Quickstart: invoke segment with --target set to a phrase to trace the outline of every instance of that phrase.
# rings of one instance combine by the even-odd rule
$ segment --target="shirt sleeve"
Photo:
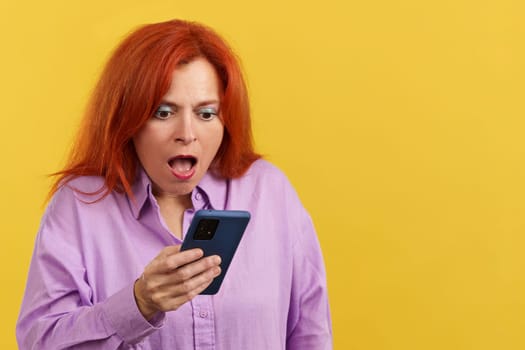
[[[301,231],[292,250],[293,256],[292,289],[287,330],[287,350],[325,350],[332,349],[332,330],[328,299],[325,269],[319,243],[311,219],[307,213],[303,211],[301,226]]]
[[[133,292],[134,281],[113,295],[99,303],[92,303],[93,290],[86,278],[86,270],[83,263],[82,240],[77,231],[79,230],[78,218],[75,214],[75,199],[73,193],[67,195],[61,194],[52,200],[45,213],[37,237],[30,267],[26,289],[16,329],[18,345],[21,350],[30,349],[122,349],[132,348],[163,325],[164,313],[150,323],[144,319],[136,305]]]

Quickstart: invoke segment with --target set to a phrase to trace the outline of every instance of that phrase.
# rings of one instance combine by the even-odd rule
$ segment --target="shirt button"
[[[204,311],[201,311],[199,314],[200,317],[203,318],[207,318],[208,316],[208,312]]]
[[[202,195],[200,193],[196,193],[195,198],[196,200],[200,201],[202,199]]]

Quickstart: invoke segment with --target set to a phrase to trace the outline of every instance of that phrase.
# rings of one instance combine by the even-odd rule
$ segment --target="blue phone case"
[[[204,256],[217,255],[221,256],[221,274],[213,279],[212,283],[200,294],[211,295],[216,294],[220,287],[240,241],[250,219],[250,213],[246,211],[230,210],[200,210],[196,212],[182,243],[181,251],[196,248],[201,248],[204,252]],[[215,232],[211,237],[211,227],[216,227]]]

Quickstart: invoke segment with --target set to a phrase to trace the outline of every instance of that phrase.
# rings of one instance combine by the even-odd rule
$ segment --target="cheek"
[[[206,150],[205,152],[206,154],[205,156],[208,160],[210,162],[213,160],[222,143],[224,131],[223,133],[222,123],[220,129],[219,127],[212,131],[210,130],[207,134],[205,138],[206,142],[205,146]]]
[[[143,133],[141,132],[133,138],[133,142],[137,155],[141,161],[142,163],[142,155],[143,155],[148,152],[147,151],[147,143]]]
[[[133,141],[136,150],[138,154],[146,154],[151,150],[156,148],[158,144],[160,144],[165,136],[162,134],[162,129],[154,126],[148,123],[133,137]]]
[[[133,138],[133,142],[138,159],[142,166],[146,167],[154,162],[156,152],[159,148],[157,145],[158,141],[151,133],[143,129]]]
[[[213,148],[215,153],[217,152],[222,142],[224,135],[224,129],[221,124],[221,127],[216,131],[215,135]]]

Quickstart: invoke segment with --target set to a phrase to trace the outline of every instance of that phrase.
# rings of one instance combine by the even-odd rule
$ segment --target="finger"
[[[179,245],[172,245],[164,247],[160,252],[157,257],[167,257],[179,253],[181,248],[181,244],[177,244]],[[199,248],[195,248],[187,250],[199,250],[203,251]]]
[[[169,277],[173,283],[182,283],[193,278],[209,269],[220,266],[221,260],[217,254],[212,256],[206,257],[187,264],[180,267],[168,273]]]
[[[158,254],[158,255],[153,258],[148,265],[148,267],[156,266],[158,265],[168,257],[172,255],[177,254],[180,250],[180,245],[171,245],[173,246],[168,246],[163,248]]]
[[[216,266],[207,270],[191,279],[179,284],[168,293],[164,294],[163,296],[157,295],[159,297],[158,301],[162,300],[161,307],[164,311],[175,310],[183,304],[191,300],[202,292],[210,285],[214,278],[218,276],[221,272],[220,267]]]
[[[160,252],[158,256],[159,257],[166,257],[179,253],[181,248],[181,244],[177,244],[179,245],[172,245],[164,247]]]
[[[210,283],[213,278],[220,273],[220,268],[217,266],[209,269],[192,278],[179,282],[174,283],[173,278],[169,280],[167,275],[157,275],[152,278],[147,279],[143,277],[139,278],[135,283],[134,288],[135,297],[140,310],[145,313],[152,313],[151,310],[160,310],[165,311],[171,307],[168,305],[179,305],[183,302],[192,298],[199,293],[194,294],[194,289],[205,283]],[[175,298],[177,301],[173,301]]]
[[[181,245],[171,245],[163,248],[160,252],[159,257],[165,257],[178,253],[180,250]]]
[[[159,295],[162,294],[166,298],[174,299],[182,297],[183,298],[188,295],[192,294],[203,285],[209,285],[213,280],[213,279],[219,275],[221,271],[220,267],[216,266],[206,270],[190,279],[178,284],[176,284],[169,288],[165,288]],[[201,292],[199,291],[197,294]]]
[[[139,282],[144,291],[145,295],[153,296],[153,294],[160,293],[162,298],[165,294],[174,295],[178,293],[183,293],[194,288],[195,284],[191,284],[181,290],[179,285],[186,283],[193,278],[214,267],[219,267],[221,260],[219,256],[215,255],[213,256],[207,257],[185,265],[179,268],[160,273],[148,267],[142,276]],[[201,282],[197,282],[197,284],[203,283],[202,280]],[[214,275],[209,278],[215,277]]]
[[[158,258],[154,259],[152,266],[155,273],[168,273],[182,266],[186,265],[195,261],[201,258],[204,254],[201,249],[192,249],[182,252],[178,252],[168,256],[161,256]]]

